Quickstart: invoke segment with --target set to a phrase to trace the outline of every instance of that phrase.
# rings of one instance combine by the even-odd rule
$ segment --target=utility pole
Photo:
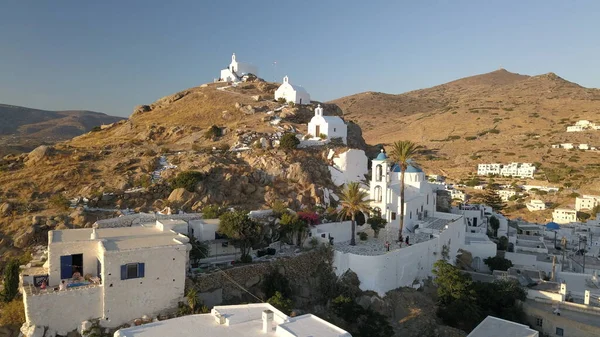
[[[565,257],[566,249],[567,245],[567,241],[566,237],[563,236],[562,240],[561,238],[561,243],[563,247],[562,248],[562,258],[561,271],[564,271]]]

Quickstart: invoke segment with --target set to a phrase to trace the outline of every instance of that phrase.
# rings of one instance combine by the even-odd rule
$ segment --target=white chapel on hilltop
[[[286,102],[293,102],[296,104],[310,104],[310,96],[308,92],[301,86],[293,85],[289,82],[288,76],[284,76],[282,85],[275,91],[275,99],[277,100],[281,98],[285,99]]]
[[[248,63],[237,62],[235,53],[233,52],[230,65],[225,69],[221,70],[221,74],[220,77],[221,81],[228,82],[239,82],[244,75],[251,74],[258,75],[258,68]]]
[[[347,126],[344,121],[344,120],[339,117],[335,116],[323,116],[323,109],[320,104],[315,110],[315,116],[311,120],[308,125],[308,133],[317,139],[321,134],[325,135],[327,139],[336,138],[341,138],[344,144],[347,144]]]

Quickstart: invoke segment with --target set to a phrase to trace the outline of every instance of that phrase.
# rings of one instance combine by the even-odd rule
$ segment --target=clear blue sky
[[[148,104],[163,96],[213,80],[228,63],[232,52],[236,52],[238,59],[258,66],[261,77],[271,81],[288,73],[291,82],[304,86],[316,100],[324,101],[364,91],[398,93],[439,84],[462,77],[492,71],[502,67],[510,71],[531,75],[552,72],[587,87],[600,87],[600,1],[560,0],[448,1],[267,1],[80,1],[4,0],[0,5],[0,103],[47,109],[89,109],[127,117],[135,105]]]

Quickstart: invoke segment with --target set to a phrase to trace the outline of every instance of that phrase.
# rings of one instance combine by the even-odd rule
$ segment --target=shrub
[[[290,315],[292,310],[292,301],[289,299],[284,297],[281,293],[282,292],[277,291],[272,297],[267,300],[267,302],[282,312],[287,315]]]
[[[280,142],[280,147],[283,149],[296,149],[300,142],[294,133],[286,133],[281,137]]]
[[[92,128],[90,132],[97,132],[102,130],[100,126],[96,126]]]
[[[203,206],[202,211],[201,210],[204,219],[216,219],[220,217],[224,212],[225,210],[221,207],[217,205],[208,205],[204,207]]]
[[[273,297],[277,292],[281,293],[284,297],[289,298],[291,294],[291,288],[289,282],[289,280],[276,269],[272,269],[270,273],[265,276],[262,285],[262,290],[268,299],[269,298]]]
[[[281,97],[277,99],[277,102],[282,104],[286,103],[286,99],[283,97]]]
[[[366,241],[368,238],[368,234],[364,232],[362,232],[358,233],[358,234],[361,241]]]
[[[491,270],[499,270],[506,271],[511,267],[513,266],[513,263],[509,260],[505,258],[499,256],[495,256],[493,257],[489,257],[485,259],[484,258],[484,262],[490,269]]]
[[[4,272],[3,279],[4,289],[2,294],[4,302],[10,302],[18,295],[19,279],[20,261],[16,259],[11,259],[5,267]]]
[[[496,129],[492,129],[488,130],[489,133],[494,134],[499,134],[500,132],[500,130]]]
[[[289,101],[288,104],[290,107],[295,107],[295,102],[291,101]]]
[[[218,126],[214,125],[212,125],[204,134],[205,138],[213,140],[221,136],[222,136],[222,132],[220,128]]]
[[[172,178],[170,182],[173,189],[181,188],[185,188],[188,192],[194,192],[197,184],[202,180],[204,176],[201,172],[195,171],[184,171],[179,173],[176,177]]]
[[[49,201],[50,205],[56,208],[63,210],[68,210],[70,206],[70,201],[61,193],[57,193],[50,197]]]
[[[0,315],[0,326],[11,326],[20,327],[25,321],[25,314],[23,301],[19,299],[15,299],[10,302],[6,304],[2,308],[2,315]]]
[[[276,253],[276,249],[274,248],[267,248],[266,250],[266,254],[269,255],[275,255]]]
[[[319,138],[323,140],[327,139],[327,135],[326,135],[322,133],[320,133],[319,136]]]
[[[244,263],[251,263],[252,261],[252,257],[250,255],[246,254],[247,255],[242,255],[240,259],[241,262]]]
[[[469,141],[474,140],[478,139],[477,138],[476,136],[469,136],[465,137],[465,140]]]

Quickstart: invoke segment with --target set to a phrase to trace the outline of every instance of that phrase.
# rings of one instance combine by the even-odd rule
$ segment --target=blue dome
[[[386,154],[383,152],[382,152],[378,154],[376,158],[376,160],[386,160],[388,158]]]
[[[552,230],[556,230],[560,229],[560,225],[554,222],[550,222],[546,225],[546,229]]]
[[[420,168],[410,165],[407,167],[406,173],[420,173],[424,172]],[[392,172],[401,172],[400,166],[396,164],[392,167]]]

